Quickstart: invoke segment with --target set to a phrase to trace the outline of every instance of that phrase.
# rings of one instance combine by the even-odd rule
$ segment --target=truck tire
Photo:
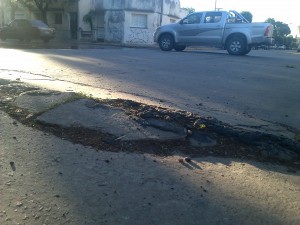
[[[243,55],[247,55],[251,50],[251,48],[245,50]]]
[[[162,51],[171,51],[174,47],[174,41],[173,37],[169,34],[163,34],[159,39],[159,46]]]
[[[181,51],[185,50],[186,46],[182,45],[175,45],[174,48],[176,51]]]
[[[227,46],[226,48],[229,54],[232,55],[244,55],[248,53],[247,50],[246,46],[246,42],[245,38],[244,38],[240,36],[232,36],[227,42]]]

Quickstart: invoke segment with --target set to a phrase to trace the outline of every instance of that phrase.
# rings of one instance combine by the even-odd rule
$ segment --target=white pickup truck
[[[253,46],[266,45],[270,45],[273,41],[272,37],[273,27],[270,23],[250,23],[241,15],[237,12],[232,10],[233,11],[214,11],[196,12],[189,15],[178,22],[158,27],[154,35],[154,41],[158,43],[161,50],[165,51],[169,51],[174,48],[177,51],[183,51],[188,46],[211,46],[227,50],[229,54],[236,55],[244,55],[249,53]]]

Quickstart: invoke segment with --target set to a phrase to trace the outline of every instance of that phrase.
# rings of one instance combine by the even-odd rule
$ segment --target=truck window
[[[207,12],[204,19],[204,23],[217,23],[221,21],[222,16],[222,12]]]
[[[203,13],[195,13],[193,14],[192,14],[183,19],[182,22],[184,24],[197,24],[201,22],[202,14]]]
[[[248,23],[248,21],[239,14],[234,11],[229,11],[228,15],[227,16],[227,23]]]

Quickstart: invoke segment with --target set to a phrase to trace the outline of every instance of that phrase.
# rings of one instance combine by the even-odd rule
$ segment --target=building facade
[[[49,26],[56,29],[56,39],[69,39],[71,38],[76,39],[78,36],[78,0],[53,0],[53,1],[47,10],[47,22]],[[7,4],[4,3],[4,1],[0,0],[0,25],[2,26],[9,23],[14,19],[42,19],[41,11],[36,8],[29,10],[21,4],[14,10]]]
[[[158,26],[175,22],[188,14],[187,10],[181,9],[179,0],[53,0],[47,11],[47,21],[49,26],[56,28],[56,39],[89,39],[97,41],[113,42],[127,44],[138,44],[149,45],[153,44],[153,34]],[[30,11],[26,8],[21,6],[14,12],[14,18],[19,19],[25,18],[32,19],[42,19],[41,13],[37,8]],[[8,24],[12,20],[11,11],[8,5],[4,5],[2,0],[0,0],[0,25]],[[84,22],[83,18],[89,14],[93,27],[88,23]]]
[[[138,44],[149,45],[153,44],[153,34],[158,26],[169,23],[175,22],[179,19],[182,18],[188,14],[187,10],[181,9],[179,0],[88,0],[79,0],[79,26],[81,31],[87,31],[91,28],[83,22],[82,17],[92,10],[94,13],[93,23],[94,25],[93,30],[94,39],[107,42],[115,42],[127,44]]]

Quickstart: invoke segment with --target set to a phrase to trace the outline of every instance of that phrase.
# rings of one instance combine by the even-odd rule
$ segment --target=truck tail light
[[[269,25],[266,29],[264,35],[265,36],[272,36],[272,25]]]

